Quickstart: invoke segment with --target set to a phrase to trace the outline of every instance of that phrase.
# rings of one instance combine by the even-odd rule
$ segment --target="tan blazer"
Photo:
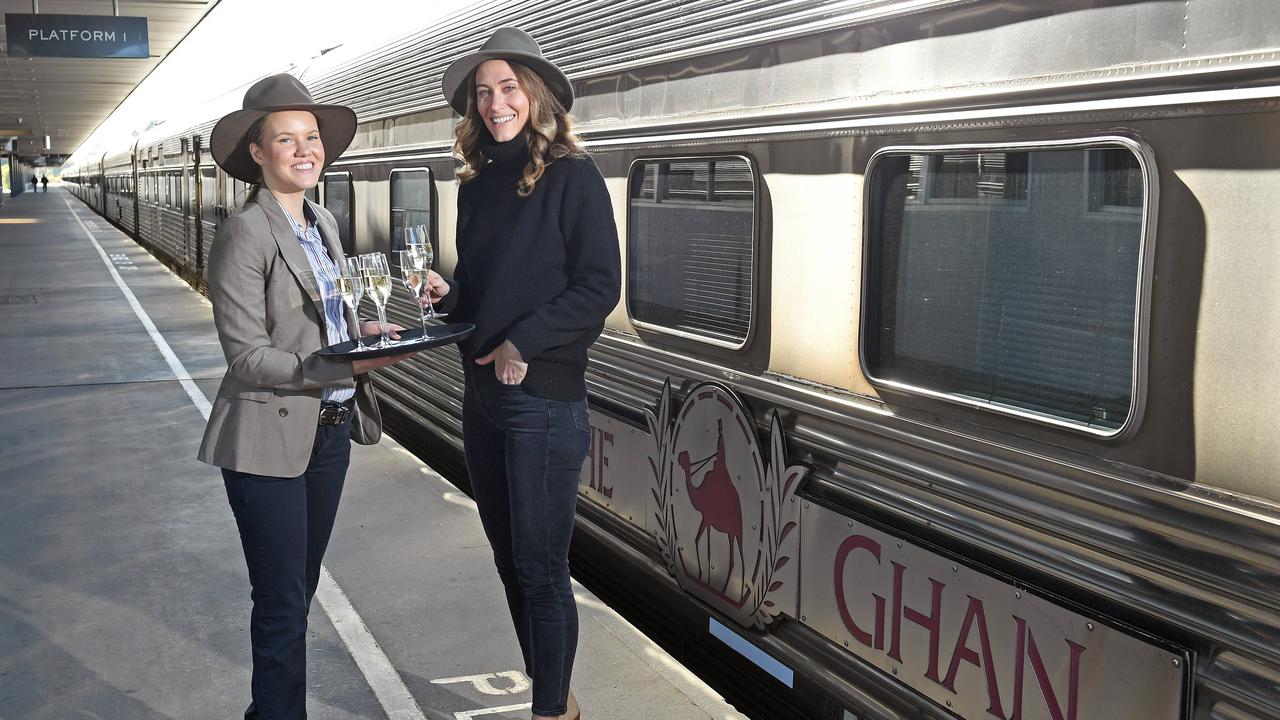
[[[372,385],[367,375],[354,381],[349,363],[332,361],[314,354],[327,344],[323,320],[323,306],[309,261],[279,203],[263,188],[257,199],[220,223],[209,259],[209,284],[215,324],[228,368],[214,400],[198,457],[201,461],[223,468],[265,476],[294,477],[303,473],[310,461],[323,388],[356,386],[357,411],[352,422],[352,439],[361,444],[375,444],[381,436],[381,420]],[[334,217],[321,207],[316,221],[323,240],[334,260],[343,258]],[[352,338],[358,330],[357,318],[347,309],[347,322]]]

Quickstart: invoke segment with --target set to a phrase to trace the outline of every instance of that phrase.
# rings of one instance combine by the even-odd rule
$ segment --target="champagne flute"
[[[340,268],[334,282],[338,293],[346,305],[357,319],[357,325],[354,329],[357,337],[357,350],[363,349],[363,341],[358,322],[358,305],[363,292],[363,283],[360,273],[353,274]]]
[[[364,284],[360,258],[358,256],[344,258],[343,274],[351,279],[352,299],[348,304],[356,318],[357,351],[364,349],[363,334],[359,322],[359,306],[364,294]],[[345,294],[342,299],[347,302]]]
[[[424,284],[425,276],[416,257],[417,253],[415,249],[398,250],[398,255],[402,279],[412,298],[418,303]],[[420,321],[424,335],[426,331],[425,322],[426,316],[422,312],[420,307]],[[418,246],[406,246],[412,248]]]
[[[374,301],[378,314],[380,334],[380,341],[376,347],[383,348],[390,346],[386,316],[386,304],[392,289],[391,280],[386,258],[382,253],[376,252],[361,256],[361,266],[366,291]]]
[[[403,242],[405,250],[415,250],[417,246],[421,244],[422,240],[418,234],[416,226],[405,226],[402,232]]]
[[[415,246],[417,250],[416,261],[420,270],[422,270],[425,285],[434,260],[433,248],[427,233],[426,225],[417,225],[416,233],[421,242]],[[446,317],[446,314],[442,314],[435,311],[430,295],[430,289],[427,285],[427,310],[424,316],[427,319],[437,319]]]

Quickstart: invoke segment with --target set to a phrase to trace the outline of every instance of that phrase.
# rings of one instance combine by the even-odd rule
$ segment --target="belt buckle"
[[[348,407],[342,406],[322,405],[320,409],[319,422],[322,425],[337,425],[344,421],[349,411]]]

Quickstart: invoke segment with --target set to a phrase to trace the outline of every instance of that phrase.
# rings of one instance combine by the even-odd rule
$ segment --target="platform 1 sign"
[[[21,14],[5,13],[9,57],[20,57],[143,58],[149,57],[149,41],[146,17],[129,17],[50,14]]]

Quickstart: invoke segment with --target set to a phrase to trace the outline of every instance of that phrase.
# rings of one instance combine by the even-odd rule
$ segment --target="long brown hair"
[[[572,130],[572,118],[536,72],[517,62],[507,60],[529,102],[529,119],[522,131],[530,156],[516,190],[520,198],[529,196],[544,173],[546,165],[566,156],[579,157],[585,154]],[[491,137],[476,107],[475,94],[475,69],[466,80],[469,89],[466,113],[455,129],[454,156],[464,164],[456,174],[461,183],[467,183],[480,175],[486,162],[480,148]]]
[[[264,143],[262,137],[265,131],[265,126],[267,118],[269,114],[260,117],[252,123],[246,133],[246,137],[251,138],[250,142],[260,146]],[[260,191],[264,186],[264,178],[260,169],[258,182],[246,184],[244,204],[255,201]]]

